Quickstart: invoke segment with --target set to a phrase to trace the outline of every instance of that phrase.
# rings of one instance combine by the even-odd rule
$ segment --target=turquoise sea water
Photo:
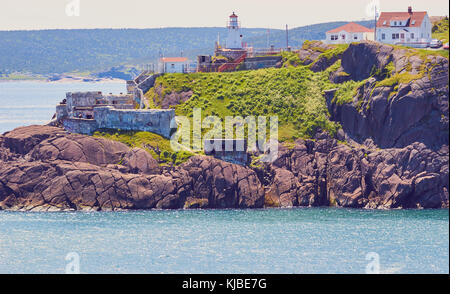
[[[74,213],[44,213],[0,212],[0,273],[64,273],[67,262],[65,258],[68,253],[75,252],[80,257],[80,273],[365,273],[367,264],[366,255],[371,252],[378,253],[380,273],[449,273],[449,219],[448,210],[408,210],[376,211],[326,208],[299,208],[297,209],[158,211]]]
[[[56,104],[63,100],[66,92],[85,91],[102,91],[105,93],[112,93],[117,94],[121,92],[126,92],[126,83],[108,82],[85,82],[50,83],[29,81],[23,81],[21,82],[0,82],[0,134],[20,126],[35,124],[43,124],[50,121],[55,111]]]

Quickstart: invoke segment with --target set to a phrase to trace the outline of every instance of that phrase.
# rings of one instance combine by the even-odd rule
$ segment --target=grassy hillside
[[[315,73],[310,70],[308,66],[294,66],[288,64],[297,64],[292,59],[299,58],[292,54],[284,54],[285,67],[279,69],[275,68],[225,73],[167,74],[157,79],[155,85],[146,95],[150,108],[160,107],[162,100],[166,99],[167,95],[182,95],[187,92],[193,94],[186,102],[171,106],[176,109],[176,114],[191,117],[193,108],[202,108],[202,116],[215,115],[223,119],[227,116],[264,116],[277,115],[279,119],[279,136],[281,141],[292,140],[301,137],[310,137],[320,130],[325,130],[333,134],[340,128],[336,123],[329,121],[327,108],[322,94],[323,90],[333,87],[328,80],[329,71],[336,68],[331,68],[327,71]]]
[[[432,35],[433,39],[437,39],[441,40],[445,43],[449,42],[449,21],[448,17],[446,17],[434,23],[433,22]]]

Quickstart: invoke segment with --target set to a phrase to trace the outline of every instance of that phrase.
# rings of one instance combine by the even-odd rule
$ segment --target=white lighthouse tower
[[[227,25],[228,31],[228,36],[226,40],[226,46],[224,46],[228,49],[242,49],[242,36],[240,30],[240,25],[238,21],[238,17],[233,11],[233,14],[229,16],[229,21]]]

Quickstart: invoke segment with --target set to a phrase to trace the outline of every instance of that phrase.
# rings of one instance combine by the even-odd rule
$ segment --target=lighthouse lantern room
[[[233,14],[229,16],[229,21],[227,25],[228,31],[228,36],[226,40],[226,48],[229,49],[242,49],[242,36],[240,30],[240,25],[238,21],[238,17],[233,11]]]

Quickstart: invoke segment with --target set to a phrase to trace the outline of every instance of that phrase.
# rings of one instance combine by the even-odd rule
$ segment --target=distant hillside
[[[154,60],[158,57],[161,51],[165,56],[180,55],[182,51],[187,56],[194,56],[201,53],[210,53],[214,48],[214,44],[219,33],[224,36],[226,32],[226,28],[165,28],[161,29],[105,29],[83,30],[50,30],[28,31],[0,31],[0,72],[29,72],[42,74],[63,73],[75,71],[104,71],[121,64],[137,64]],[[244,34],[251,37],[265,32],[265,29],[245,29]]]
[[[220,33],[222,41],[226,35],[226,28],[162,28],[160,29],[114,29],[68,30],[9,31],[0,31],[0,76],[12,73],[28,73],[45,75],[66,73],[77,71],[87,73],[116,72],[110,68],[122,65],[133,65],[152,62],[156,60],[161,52],[166,56],[183,54],[193,59],[197,54],[212,54],[215,42]],[[346,22],[330,22],[291,29],[289,33],[290,45],[294,47],[300,46],[305,39],[324,39],[326,31],[341,25]],[[267,47],[267,29],[259,28],[243,29],[244,40],[250,45],[257,47]],[[270,44],[279,47],[285,47],[285,30],[270,30]],[[361,21],[361,24],[371,27],[371,21]]]

